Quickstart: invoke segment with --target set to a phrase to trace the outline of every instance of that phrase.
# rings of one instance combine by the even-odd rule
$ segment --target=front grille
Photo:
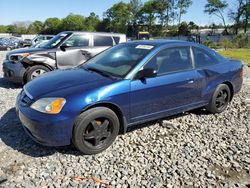
[[[19,61],[19,56],[17,55],[13,55],[8,57],[10,61],[16,62]]]
[[[30,106],[32,102],[32,99],[31,99],[26,95],[25,91],[22,91],[20,97],[20,105],[25,106]]]

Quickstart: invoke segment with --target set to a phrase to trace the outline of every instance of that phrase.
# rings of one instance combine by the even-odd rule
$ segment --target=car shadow
[[[13,108],[9,110],[1,117],[0,122],[0,138],[5,145],[26,155],[34,157],[41,157],[53,155],[54,153],[58,153],[74,155],[77,156],[82,154],[72,145],[60,147],[48,147],[38,144],[31,139],[24,131],[20,121],[16,114],[15,108]],[[164,127],[163,124],[164,119],[166,121],[177,118],[182,117],[194,112],[198,115],[204,113],[200,110],[196,110],[194,111],[193,111],[182,113],[172,116],[157,120],[133,126],[128,128],[127,132],[131,132],[146,127],[151,126],[157,123],[159,123],[160,126]]]
[[[162,127],[164,127],[163,124],[164,121],[168,121],[176,118],[183,117],[189,114],[187,113],[182,113],[178,114],[171,116],[155,120],[140,124],[134,125],[128,128],[127,132],[132,132],[136,130],[151,126],[156,125],[154,124],[158,124]]]
[[[188,111],[188,113],[194,114],[197,115],[211,115],[211,113],[204,108],[199,108],[197,109],[196,109]]]
[[[151,121],[144,123],[136,125],[134,125],[128,128],[127,132],[130,132],[140,129],[157,124],[158,124],[162,127],[165,127],[163,122],[166,121],[170,121],[170,120],[186,116],[190,114],[194,114],[198,116],[203,115],[210,115],[212,114],[208,112],[208,111],[203,108],[200,108],[196,109],[181,113],[170,116],[163,118],[152,121]],[[171,124],[170,122],[169,124]]]
[[[0,88],[11,89],[17,89],[22,88],[22,85],[20,84],[15,84],[3,78],[0,78]]]
[[[12,108],[6,112],[0,120],[0,138],[5,145],[26,155],[34,157],[39,157],[48,156],[58,152],[63,154],[82,155],[82,154],[75,149],[72,145],[63,147],[48,147],[38,144],[31,139],[25,132],[16,114],[15,108]]]

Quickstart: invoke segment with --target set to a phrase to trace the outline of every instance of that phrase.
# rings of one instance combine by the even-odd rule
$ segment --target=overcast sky
[[[66,17],[69,13],[80,14],[86,16],[88,16],[90,12],[94,12],[102,17],[104,11],[111,7],[115,3],[119,2],[119,0],[39,0],[0,0],[0,25],[7,25],[17,21],[31,21],[38,20],[43,21],[50,17],[56,17],[61,18]],[[193,5],[189,9],[187,14],[183,16],[183,21],[193,21],[197,24],[202,25],[214,23],[221,23],[221,21],[215,17],[211,17],[203,13],[204,7],[206,0],[193,0]],[[233,0],[228,0],[230,7],[234,6]],[[124,2],[128,2],[130,0],[123,0]]]

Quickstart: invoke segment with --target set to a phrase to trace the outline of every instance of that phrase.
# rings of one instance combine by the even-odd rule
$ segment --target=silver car
[[[15,50],[11,51],[7,54],[3,64],[4,77],[10,81],[18,83],[24,84],[37,77],[47,72],[52,71],[56,69],[63,69],[75,67],[83,63],[90,58],[112,46],[113,46],[119,43],[126,42],[126,34],[105,33],[91,32],[82,32],[68,31],[60,33],[50,40],[44,45],[40,48],[28,48]]]

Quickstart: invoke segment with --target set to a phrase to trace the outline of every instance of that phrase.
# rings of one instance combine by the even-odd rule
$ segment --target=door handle
[[[90,56],[91,55],[90,52],[83,50],[81,50],[82,54],[85,56]]]
[[[194,83],[194,79],[189,79],[187,80],[188,84],[193,84]]]

